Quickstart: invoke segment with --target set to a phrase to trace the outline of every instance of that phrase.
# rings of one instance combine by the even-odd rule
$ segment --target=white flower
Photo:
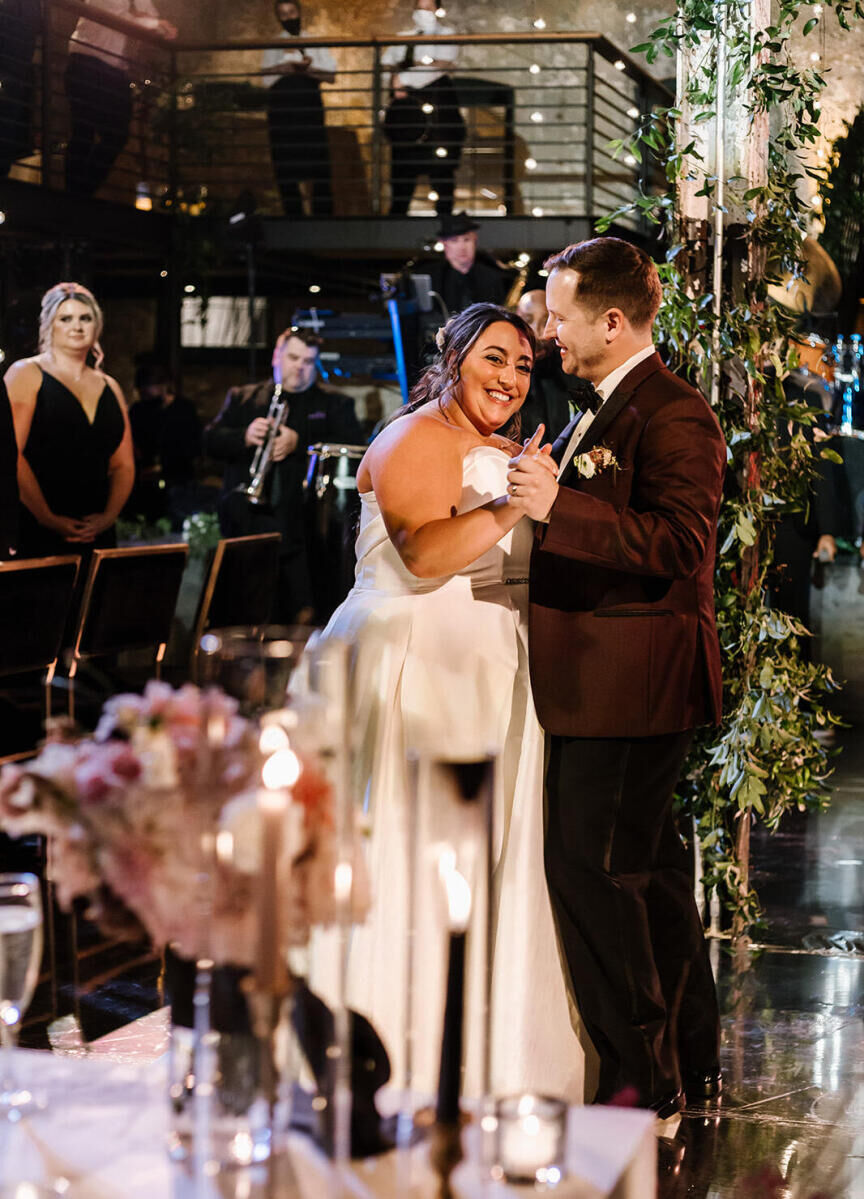
[[[590,479],[596,474],[596,466],[589,454],[576,455],[575,463],[578,474],[582,477]]]

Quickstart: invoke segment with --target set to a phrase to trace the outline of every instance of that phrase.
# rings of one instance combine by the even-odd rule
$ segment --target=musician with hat
[[[436,234],[443,247],[443,257],[423,266],[431,278],[431,287],[441,297],[450,315],[459,312],[473,303],[483,301],[504,305],[509,288],[509,278],[492,256],[478,247],[479,224],[463,211],[453,215],[442,216]]]
[[[229,389],[221,412],[204,432],[204,444],[207,454],[225,464],[219,513],[222,536],[240,536],[277,530],[282,536],[278,590],[274,618],[281,623],[301,623],[314,617],[314,562],[310,564],[304,514],[304,488],[308,446],[321,442],[360,444],[363,439],[350,398],[320,385],[317,380],[321,338],[309,330],[289,328],[278,337],[273,354],[273,379]],[[252,498],[252,467],[258,450],[256,468],[262,461],[264,449],[271,466],[255,471],[258,496]],[[281,392],[274,404],[277,380],[281,382]]]

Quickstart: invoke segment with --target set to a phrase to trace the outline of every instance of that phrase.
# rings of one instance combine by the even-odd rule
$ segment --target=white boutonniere
[[[610,468],[619,469],[619,464],[613,452],[608,447],[600,445],[583,454],[575,455],[574,464],[579,477],[589,479]]]

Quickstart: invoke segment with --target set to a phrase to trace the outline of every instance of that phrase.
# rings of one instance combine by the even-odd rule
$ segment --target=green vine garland
[[[681,145],[679,108],[657,109],[642,119],[631,140],[613,143],[616,153],[655,154],[665,168],[668,192],[644,195],[598,222],[601,233],[625,213],[641,215],[665,233],[666,261],[661,266],[665,297],[657,327],[673,366],[707,380],[718,344],[722,373],[717,413],[729,446],[728,494],[721,510],[716,581],[717,618],[724,666],[724,717],[721,727],[699,730],[679,794],[684,809],[694,819],[702,847],[706,886],[717,887],[733,915],[733,933],[742,934],[759,918],[759,904],[749,880],[749,828],[754,817],[773,830],[787,810],[825,807],[828,801],[829,754],[814,733],[835,722],[824,701],[836,685],[827,668],[807,661],[800,649],[808,633],[799,621],[767,605],[767,593],[775,528],[781,517],[806,509],[819,455],[839,459],[832,449],[817,450],[808,431],[818,413],[784,395],[783,379],[798,363],[790,338],[798,317],[768,299],[768,286],[784,277],[803,275],[801,248],[809,208],[797,191],[803,174],[820,177],[804,160],[818,136],[819,97],[826,81],[817,69],[795,65],[788,42],[806,6],[798,0],[782,0],[772,9],[773,23],[762,31],[749,29],[751,3],[740,0],[686,0],[635,49],[650,61],[691,51],[684,96],[692,127],[713,118],[717,101],[717,31],[720,17],[726,24],[727,91],[737,95],[752,119],[766,113],[774,117],[769,135],[765,182],[749,189],[739,176],[725,180],[727,204],[745,215],[728,234],[723,301],[719,318],[714,316],[711,283],[699,261],[706,249],[690,240],[680,213],[680,186],[699,159],[696,141]],[[861,0],[824,0],[844,29],[864,12]],[[717,179],[707,176],[699,193],[713,198]],[[820,16],[811,16],[802,27],[805,38],[818,26]]]

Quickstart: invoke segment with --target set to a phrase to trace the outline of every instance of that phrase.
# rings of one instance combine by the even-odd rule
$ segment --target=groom
[[[597,402],[573,420],[553,447],[559,478],[527,453],[511,460],[509,494],[538,524],[531,566],[530,597],[531,675],[538,716],[548,733],[546,872],[558,928],[581,1015],[601,1060],[596,1102],[607,1102],[626,1088],[635,1088],[640,1103],[667,1119],[690,1099],[709,1098],[720,1092],[718,1007],[695,898],[690,863],[671,814],[673,795],[696,725],[721,718],[721,675],[712,595],[716,529],[726,451],[717,421],[702,394],[666,369],[652,343],[652,327],[661,299],[661,283],[649,255],[623,240],[605,236],[570,246],[547,261],[547,336],[556,339],[565,373],[591,381]]]

